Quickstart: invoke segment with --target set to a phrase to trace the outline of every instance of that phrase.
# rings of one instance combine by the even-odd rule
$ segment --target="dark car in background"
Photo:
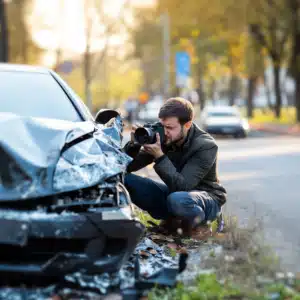
[[[0,184],[0,271],[1,279],[25,274],[40,278],[60,277],[84,268],[91,273],[117,271],[130,256],[144,231],[144,227],[135,216],[129,195],[123,183],[126,168],[131,159],[121,149],[123,123],[121,117],[116,113],[109,116],[104,109],[94,119],[86,107],[70,87],[53,71],[39,67],[5,64],[0,64],[0,159],[1,163]]]
[[[249,124],[247,119],[242,117],[239,111],[236,107],[228,106],[213,106],[211,107],[207,107],[202,111],[200,120],[202,129],[211,134],[218,135],[227,135],[232,136],[236,138],[244,138],[248,136],[249,130]]]

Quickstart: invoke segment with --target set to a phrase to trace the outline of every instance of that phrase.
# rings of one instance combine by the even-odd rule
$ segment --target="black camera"
[[[164,142],[164,129],[163,125],[159,122],[157,122],[153,124],[147,123],[142,127],[137,128],[135,131],[134,135],[135,141],[141,145],[146,144],[152,144],[156,143],[156,133],[159,133],[160,137],[161,144],[165,143]]]

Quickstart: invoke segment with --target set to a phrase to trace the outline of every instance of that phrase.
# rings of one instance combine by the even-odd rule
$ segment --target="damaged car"
[[[112,110],[102,110],[94,118],[81,100],[62,78],[51,70],[42,68],[8,64],[0,64],[0,158],[1,162],[0,185],[0,247],[1,251],[0,266],[1,279],[22,276],[28,278],[34,277],[40,279],[61,277],[69,273],[84,269],[91,273],[108,272],[117,271],[130,256],[144,232],[144,227],[135,216],[129,194],[123,183],[127,166],[132,159],[121,150],[123,123],[119,114]]]

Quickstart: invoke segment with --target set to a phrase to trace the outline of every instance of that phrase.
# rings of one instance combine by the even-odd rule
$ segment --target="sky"
[[[54,62],[54,55],[55,51],[59,46],[66,53],[75,53],[79,54],[84,52],[85,46],[84,17],[84,1],[91,1],[89,0],[53,0],[49,1],[41,0],[35,0],[33,10],[29,22],[32,27],[33,38],[40,46],[48,50],[44,58],[43,64],[50,65]],[[120,11],[126,0],[104,0],[105,10],[109,16],[118,18]],[[103,30],[99,24],[95,27],[99,32],[93,32],[92,49],[99,49],[103,48],[104,40],[98,37],[102,35],[99,31]],[[155,0],[129,0],[134,6],[149,6],[154,5]],[[126,36],[122,33],[112,39],[111,42],[116,45],[122,45],[126,40]],[[97,20],[93,16],[93,20]]]

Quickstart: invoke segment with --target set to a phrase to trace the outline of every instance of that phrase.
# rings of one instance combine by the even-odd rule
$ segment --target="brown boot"
[[[183,235],[191,238],[197,240],[206,240],[210,237],[212,236],[212,230],[211,225],[199,225],[195,227],[193,227],[191,223],[187,221],[182,221],[182,223]]]
[[[163,234],[167,235],[176,233],[178,228],[182,227],[181,226],[181,219],[174,217],[169,217],[168,219],[161,221],[159,225],[151,228],[151,231],[154,232]]]
[[[195,227],[192,231],[191,238],[197,240],[204,240],[204,241],[211,237],[212,237],[212,230],[211,226],[206,225],[202,225],[202,226]]]

